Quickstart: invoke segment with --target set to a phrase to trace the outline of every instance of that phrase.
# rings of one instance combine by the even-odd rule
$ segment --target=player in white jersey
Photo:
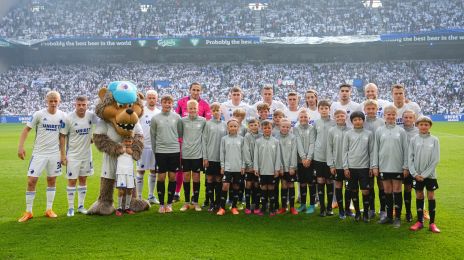
[[[32,212],[34,197],[35,199],[37,181],[43,171],[47,170],[47,189],[46,193],[47,201],[47,205],[45,215],[50,218],[56,218],[57,216],[52,209],[54,199],[56,191],[56,177],[61,175],[61,168],[59,140],[59,130],[64,127],[66,114],[58,109],[60,102],[60,94],[55,91],[49,91],[46,95],[47,108],[38,111],[34,113],[31,121],[27,123],[20,136],[18,148],[18,157],[23,161],[26,156],[26,152],[24,148],[24,144],[31,129],[35,129],[36,135],[31,159],[28,170],[28,180],[26,194],[26,211],[18,221],[24,222],[34,217]]]
[[[403,119],[402,119],[404,111],[408,110],[412,110],[416,114],[416,118],[422,115],[420,106],[415,102],[410,101],[406,99],[405,94],[405,89],[404,85],[400,84],[394,84],[392,87],[392,93],[393,105],[397,108],[397,112],[396,123],[398,125],[403,126]]]
[[[306,91],[305,96],[305,106],[308,112],[310,120],[309,119],[309,124],[313,125],[315,121],[321,118],[320,114],[318,110],[318,95],[317,91],[313,89],[310,89]]]
[[[252,112],[250,107],[248,103],[242,101],[243,96],[243,92],[241,88],[238,86],[234,86],[230,89],[229,94],[229,100],[221,104],[221,113],[224,121],[226,122],[231,118],[233,117],[233,113],[237,108],[241,108],[245,110],[246,114],[245,118],[249,118],[251,116]]]
[[[378,87],[373,83],[369,83],[364,86],[364,92],[366,99],[366,100],[361,103],[361,108],[364,108],[365,104],[366,101],[370,99],[375,100],[377,103],[377,118],[383,118],[384,111],[383,113],[383,111],[385,107],[391,104],[390,102],[386,100],[378,99]]]
[[[353,126],[351,121],[350,120],[350,116],[352,112],[357,111],[362,111],[361,105],[357,103],[352,101],[351,100],[352,86],[348,84],[341,84],[339,87],[339,101],[335,102],[332,103],[331,108],[331,118],[334,118],[334,112],[339,109],[344,109],[347,113],[347,117],[346,122],[347,126],[352,128]]]
[[[88,213],[84,206],[84,202],[87,191],[86,181],[88,176],[93,175],[92,151],[91,147],[92,127],[98,120],[96,116],[93,112],[87,111],[88,105],[88,98],[85,96],[78,96],[75,101],[75,111],[67,115],[65,121],[65,127],[60,129],[60,144],[61,160],[62,164],[66,166],[66,177],[68,180],[67,192],[68,206],[68,211],[67,216],[70,217],[74,216],[74,203],[77,179],[79,180],[79,186],[77,187],[78,197],[78,212],[84,214]]]
[[[144,174],[146,170],[150,171],[148,178],[148,184],[149,188],[148,195],[148,200],[150,204],[159,204],[159,202],[155,196],[154,191],[156,183],[156,166],[155,161],[154,154],[152,150],[150,134],[150,128],[151,122],[151,118],[162,111],[156,107],[158,97],[158,93],[154,90],[148,90],[146,93],[146,105],[143,111],[143,113],[140,117],[139,122],[141,126],[143,131],[144,141],[144,148],[140,160],[137,161],[137,168],[136,185],[137,195],[139,199],[142,199],[142,195],[144,183]]]
[[[263,99],[260,101],[256,102],[253,106],[253,115],[251,115],[257,117],[258,119],[257,106],[262,103],[266,103],[268,104],[270,108],[270,112],[268,116],[268,120],[272,120],[272,117],[275,110],[280,109],[283,111],[287,110],[286,106],[280,101],[276,100],[273,100],[273,86],[271,85],[265,85],[262,90],[261,94]]]
[[[299,106],[298,108],[300,98],[297,92],[292,91],[288,93],[287,98],[288,109],[284,111],[286,117],[290,120],[292,129],[296,124],[297,124],[299,111]]]

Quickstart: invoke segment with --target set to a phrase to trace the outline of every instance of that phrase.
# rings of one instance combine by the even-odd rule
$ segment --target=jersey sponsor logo
[[[90,132],[91,128],[84,128],[80,129],[76,129],[75,132],[76,134],[81,135],[88,135]]]
[[[42,124],[42,127],[47,131],[57,131],[60,127],[60,125],[50,124],[44,124],[46,123]]]
[[[65,128],[65,122],[62,120],[60,120],[60,126],[61,128]]]

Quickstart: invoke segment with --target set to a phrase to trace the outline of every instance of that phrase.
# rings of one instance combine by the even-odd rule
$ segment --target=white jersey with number
[[[407,102],[409,103],[404,103],[404,105],[400,108],[397,107],[397,113],[396,124],[402,126],[404,125],[402,117],[404,112],[404,111],[409,110],[415,111],[414,112],[417,118],[422,115],[421,109],[419,105],[415,102]]]
[[[34,113],[31,121],[26,124],[29,128],[36,130],[36,136],[33,150],[32,155],[46,156],[59,154],[59,132],[61,128],[65,127],[65,121],[66,113],[58,109],[55,114],[50,114],[45,108]]]
[[[148,148],[151,149],[150,127],[152,117],[161,112],[161,110],[155,107],[155,109],[151,110],[147,107],[145,107],[143,113],[140,117],[139,122],[141,126],[143,131],[144,141],[144,148]]]
[[[343,109],[346,110],[347,114],[346,121],[346,125],[351,128],[352,128],[353,125],[352,124],[350,118],[351,113],[355,111],[361,111],[362,113],[362,109],[360,105],[360,104],[353,101],[351,101],[348,103],[344,105],[337,101],[332,103],[331,108],[330,114],[331,118],[335,118],[334,115],[335,111],[339,109]]]
[[[279,109],[286,112],[287,108],[281,101],[273,100],[270,106],[270,110],[268,118],[270,120],[272,120],[273,116],[273,114],[275,111],[275,110]],[[257,106],[262,103],[264,103],[264,101],[257,101],[253,106],[253,112],[256,114],[254,115],[257,119],[258,117]]]
[[[239,105],[235,106],[232,102],[233,101],[229,100],[221,104],[221,113],[225,122],[226,122],[231,118],[233,117],[233,113],[237,108],[241,108],[245,110],[246,113],[245,118],[249,118],[251,116],[252,112],[250,107],[249,104],[245,103],[246,102],[241,101]]]
[[[388,102],[390,101],[379,99],[376,100],[378,106],[377,117],[379,118],[383,118],[384,116],[384,111],[385,107],[386,107],[392,103]],[[364,101],[360,104],[362,111],[363,113],[364,111],[364,106],[366,101]]]
[[[60,130],[60,133],[67,136],[67,158],[73,160],[91,160],[92,158],[91,142],[92,134],[92,126],[97,123],[98,119],[94,113],[87,110],[83,118],[79,117],[75,112],[68,114],[65,120],[65,127]]]

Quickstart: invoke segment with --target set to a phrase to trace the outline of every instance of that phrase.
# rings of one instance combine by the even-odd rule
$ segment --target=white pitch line
[[[440,137],[453,137],[464,138],[464,135],[453,134],[444,132],[438,132],[434,131],[436,132],[432,132],[432,134],[435,133],[438,135],[440,135]]]

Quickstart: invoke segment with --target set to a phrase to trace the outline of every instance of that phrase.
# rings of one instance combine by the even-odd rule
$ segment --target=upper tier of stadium
[[[464,2],[460,0],[377,0],[373,1],[349,0],[266,0],[263,9],[258,11],[249,6],[252,1],[204,0],[189,1],[185,0],[78,0],[24,0],[20,1],[9,1],[11,6],[3,5],[4,13],[0,20],[0,38],[20,39],[24,40],[43,39],[58,37],[107,37],[111,38],[128,37],[173,37],[196,36],[252,36],[285,37],[363,35],[377,35],[393,33],[414,33],[434,30],[464,28]]]

